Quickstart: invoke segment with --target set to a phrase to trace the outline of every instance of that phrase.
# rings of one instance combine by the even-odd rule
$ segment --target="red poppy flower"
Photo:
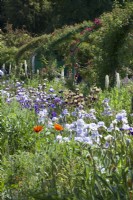
[[[38,125],[37,125],[33,127],[33,130],[38,133],[38,132],[42,131],[43,127],[44,126]]]
[[[58,131],[61,131],[65,129],[59,124],[54,124],[54,128]]]

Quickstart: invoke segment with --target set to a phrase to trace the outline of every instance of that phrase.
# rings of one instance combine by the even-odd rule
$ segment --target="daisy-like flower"
[[[33,130],[38,133],[42,131],[43,130],[43,126],[39,125],[37,125],[33,127]]]
[[[58,131],[60,131],[64,130],[63,126],[62,126],[59,124],[54,124],[54,129]]]

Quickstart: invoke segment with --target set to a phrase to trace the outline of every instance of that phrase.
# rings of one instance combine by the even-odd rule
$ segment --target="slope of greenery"
[[[34,39],[28,44],[19,49],[18,53],[16,55],[17,60],[22,56],[29,55],[28,51],[32,53],[37,53],[41,59],[45,61],[44,66],[48,65],[49,66],[58,61],[63,60],[64,64],[70,68],[77,65],[79,66],[79,70],[83,77],[86,82],[94,83],[95,82],[101,86],[104,84],[104,78],[106,74],[110,75],[110,79],[112,83],[114,82],[113,78],[116,71],[120,72],[122,76],[125,76],[128,67],[131,71],[133,68],[132,62],[133,42],[132,44],[133,39],[132,35],[133,27],[133,2],[129,3],[126,3],[124,7],[116,4],[116,5],[112,12],[103,14],[100,19],[96,19],[92,22],[86,21],[80,24],[76,24],[75,26],[67,26],[59,30],[55,30],[52,34],[48,35],[41,36]]]
[[[110,81],[112,85],[114,82],[113,77],[117,70],[123,78],[127,72],[132,74],[133,66],[132,54],[133,52],[133,38],[132,34],[133,28],[133,2],[129,2],[122,6],[116,4],[114,9],[108,13],[104,13],[101,17],[96,19],[92,21],[85,21],[79,24],[76,24],[72,26],[64,26],[63,28],[55,30],[52,34],[45,34],[41,36],[37,37],[32,37],[23,31],[18,30],[14,31],[12,29],[9,25],[7,34],[2,33],[0,38],[1,42],[1,53],[0,51],[1,57],[0,61],[1,65],[4,63],[17,63],[21,62],[26,59],[31,65],[30,60],[32,55],[36,54],[47,70],[47,71],[53,68],[53,71],[57,69],[56,67],[62,63],[70,72],[75,69],[77,71],[81,74],[85,82],[92,84],[96,83],[102,88],[104,84],[104,78],[107,73],[110,77]]]

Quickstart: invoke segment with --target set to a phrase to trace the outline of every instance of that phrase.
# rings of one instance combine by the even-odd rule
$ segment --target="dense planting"
[[[58,90],[57,87],[57,82],[50,83],[45,80],[38,82],[28,82],[28,84],[18,81],[1,81],[0,124],[2,155],[1,153],[2,165],[2,199],[87,199],[128,199],[132,200],[133,184],[133,173],[132,169],[133,161],[132,147],[133,143],[133,114],[131,108],[131,99],[132,83],[125,87],[119,89],[115,88],[110,91],[101,91],[98,95],[99,100],[94,103],[92,107],[88,107],[88,103],[83,99],[83,95],[80,89],[76,89],[76,98],[73,103],[71,100],[74,93],[64,88],[64,84],[58,80]]]
[[[133,3],[124,1],[122,6],[116,2],[111,13],[105,13],[98,18],[58,29],[52,33],[39,36],[31,36],[24,30],[14,29],[14,26],[7,24],[6,29],[0,32],[0,115],[1,153],[1,200],[8,200],[91,200],[133,200],[133,107],[133,36]],[[50,14],[45,22],[42,14],[51,13],[56,10],[56,18],[50,18],[57,27],[63,25],[65,20],[69,21],[69,14],[61,18],[60,7],[60,3],[62,3],[62,13],[70,2],[68,1],[63,1],[58,4],[58,1],[42,1],[41,7],[39,7],[40,3],[34,1],[30,1],[30,10],[34,9],[34,17],[40,21],[43,17],[43,22],[36,27],[41,27],[40,32],[43,31],[43,24],[49,23]],[[88,12],[84,10],[89,1],[77,1],[70,9],[76,11],[70,15],[76,20],[81,20]],[[5,14],[12,14],[10,20],[14,18],[14,14],[11,8],[15,9],[17,4],[10,5],[13,1],[2,2]],[[85,6],[81,13],[76,14],[80,4]],[[31,21],[27,21],[30,29],[34,20],[30,18]],[[51,23],[49,28],[53,30],[53,23]],[[29,12],[25,17],[33,16]],[[98,1],[100,6],[105,1]],[[24,5],[26,9],[28,4],[28,0]],[[17,2],[21,5],[21,0]]]

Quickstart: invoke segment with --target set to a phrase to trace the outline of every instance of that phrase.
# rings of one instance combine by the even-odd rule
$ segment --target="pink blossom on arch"
[[[85,30],[90,32],[91,31],[93,30],[93,27],[87,27]]]
[[[97,25],[101,25],[101,20],[99,18],[95,18],[94,20],[94,24]]]

